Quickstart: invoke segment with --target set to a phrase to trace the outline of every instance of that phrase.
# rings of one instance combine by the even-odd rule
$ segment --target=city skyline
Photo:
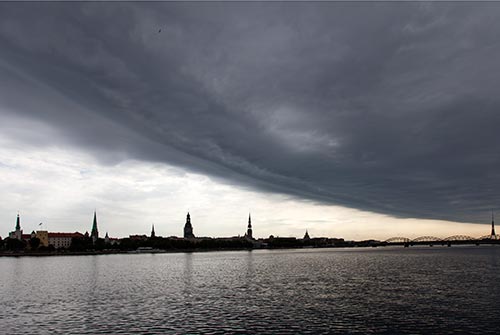
[[[142,232],[136,232],[128,236],[171,237],[182,237],[186,239],[202,238],[215,238],[246,237],[253,239],[261,239],[273,236],[280,237],[288,237],[301,238],[302,236],[296,236],[273,234],[266,236],[254,236],[253,231],[251,213],[249,213],[244,234],[225,235],[217,236],[212,234],[197,236],[194,233],[194,225],[192,225],[190,212],[187,212],[186,219],[184,224],[182,233],[178,235],[174,234],[162,236],[161,234],[156,234],[154,222],[151,225],[151,230],[149,235]],[[44,228],[42,222],[36,225],[37,229],[24,231],[21,225],[20,213],[18,212],[15,223],[15,229],[4,236],[21,240],[21,236],[27,236],[36,232],[48,232],[48,229]],[[470,237],[473,239],[483,239],[485,238],[498,239],[499,235],[495,233],[494,211],[491,214],[491,221],[488,226],[490,229],[490,234],[483,234],[480,236],[475,236],[460,234],[452,234],[448,232],[449,235],[442,235],[438,237],[432,233],[418,237],[443,239],[447,237],[453,237],[457,236]],[[92,226],[89,234],[89,230],[60,232],[58,231],[49,232],[49,234],[72,234],[74,233],[88,235],[94,243],[99,239],[104,238],[98,231],[97,212],[95,209],[93,215]],[[384,241],[394,239],[413,239],[417,236],[413,234],[409,237],[395,236],[380,238],[364,238],[364,240],[375,240]],[[343,238],[339,236],[316,235],[311,237],[315,238]],[[127,236],[109,236],[109,231],[105,230],[105,238],[126,238]],[[307,228],[303,236],[310,237],[309,232]]]
[[[465,245],[498,244],[500,236],[495,233],[494,212],[491,213],[491,229],[490,234],[476,237],[460,234],[445,236],[439,236],[426,235],[415,238],[396,236],[382,240],[369,239],[362,241],[347,240],[343,238],[327,236],[310,236],[307,229],[301,238],[286,236],[271,235],[267,238],[258,238],[253,235],[251,212],[248,216],[247,229],[243,235],[227,236],[195,236],[189,211],[187,214],[182,236],[158,236],[152,223],[150,235],[144,234],[134,234],[127,237],[117,238],[109,235],[107,230],[103,238],[99,236],[98,227],[97,212],[94,210],[91,232],[51,232],[42,228],[25,233],[21,225],[20,213],[17,214],[15,229],[9,233],[5,240],[0,239],[3,250],[7,249],[6,255],[22,251],[30,253],[47,252],[89,252],[96,253],[103,252],[107,253],[124,251],[141,253],[148,252],[164,252],[168,250],[188,250],[192,249],[213,250],[231,249],[235,250],[259,248],[336,248],[391,246],[402,246],[406,247],[427,245],[431,246],[440,245],[450,247],[454,245]]]
[[[315,236],[338,236],[355,240],[393,236],[447,235],[451,233],[479,236],[487,229],[489,212],[500,210],[497,145],[500,141],[496,69],[500,67],[493,56],[500,51],[497,41],[499,8],[494,4],[408,3],[401,5],[380,2],[363,5],[339,2],[314,4],[248,3],[84,3],[0,4],[0,157],[0,231],[11,231],[12,212],[21,211],[33,225],[42,222],[53,231],[86,230],[86,214],[96,208],[102,215],[104,228],[118,237],[149,230],[153,223],[159,235],[178,235],[176,219],[189,211],[197,214],[197,232],[205,236],[239,235],[247,212],[255,213],[258,235],[303,236],[305,229]]]

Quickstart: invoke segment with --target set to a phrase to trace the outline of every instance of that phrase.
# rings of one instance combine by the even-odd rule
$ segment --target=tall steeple
[[[248,223],[246,237],[251,238],[249,239],[253,239],[253,234],[251,220],[251,216],[249,212]]]
[[[16,221],[15,231],[9,233],[9,237],[15,239],[22,240],[22,234],[23,232],[21,228],[20,221],[20,216],[18,212],[17,216]]]
[[[491,237],[492,239],[496,239],[495,229],[494,222],[494,214],[492,210],[492,216],[491,231]]]
[[[193,233],[193,228],[192,226],[189,212],[187,213],[186,222],[184,228],[184,238],[193,238],[195,237]]]
[[[15,229],[16,231],[21,230],[20,221],[20,217],[19,213],[17,214],[16,225]]]
[[[152,224],[151,237],[152,238],[156,237],[155,236],[155,233],[154,224]]]
[[[97,241],[98,237],[98,231],[97,224],[96,211],[94,211],[93,226],[92,224],[91,237],[94,244]]]

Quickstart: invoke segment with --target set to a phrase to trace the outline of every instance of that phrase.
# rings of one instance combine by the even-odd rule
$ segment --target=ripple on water
[[[374,333],[383,334],[406,333],[498,333],[500,309],[500,290],[497,285],[500,281],[500,248],[477,247],[473,248],[348,249],[233,252],[178,254],[85,256],[33,258],[0,258],[0,329],[7,334],[260,334],[291,334]]]

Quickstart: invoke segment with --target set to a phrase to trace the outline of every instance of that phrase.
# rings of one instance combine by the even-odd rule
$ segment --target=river
[[[185,253],[101,255],[96,256],[0,257],[0,333],[9,334],[299,334],[373,333],[384,334],[427,333],[432,334],[485,333],[498,334],[500,327],[500,246],[440,247],[268,250]]]

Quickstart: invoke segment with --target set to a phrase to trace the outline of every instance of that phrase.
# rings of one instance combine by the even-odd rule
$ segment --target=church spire
[[[18,212],[16,220],[16,224],[15,231],[10,233],[9,236],[9,237],[14,238],[20,240],[22,240],[22,234],[23,232],[21,228],[20,221],[20,217],[19,212]]]
[[[152,224],[151,237],[152,238],[156,237],[155,236],[155,233],[154,224]]]
[[[94,244],[97,241],[98,237],[98,231],[97,224],[96,211],[94,211],[93,226],[92,224],[91,236]]]
[[[253,233],[251,221],[251,216],[249,212],[248,223],[246,235],[246,237],[250,239],[253,239]]]
[[[491,238],[496,239],[495,229],[494,222],[494,214],[492,210],[492,215],[491,230]]]
[[[16,231],[21,230],[20,221],[20,216],[18,212],[16,222],[16,228],[15,226]]]

